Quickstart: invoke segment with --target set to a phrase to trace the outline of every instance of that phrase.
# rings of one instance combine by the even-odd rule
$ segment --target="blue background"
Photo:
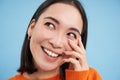
[[[88,17],[89,27],[87,50],[87,56],[89,65],[93,67],[98,70],[104,80],[119,80],[120,78],[120,46],[120,0],[81,0],[82,3],[86,11]],[[18,73],[15,71],[18,69],[20,61],[20,53],[22,45],[24,38],[25,33],[30,20],[33,14],[38,7],[40,3],[44,1],[38,0],[0,0],[0,47],[0,80],[4,80]]]

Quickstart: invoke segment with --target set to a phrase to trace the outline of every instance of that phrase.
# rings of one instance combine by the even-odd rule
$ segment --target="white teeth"
[[[49,56],[54,57],[58,57],[58,54],[56,54],[44,48],[44,50]]]

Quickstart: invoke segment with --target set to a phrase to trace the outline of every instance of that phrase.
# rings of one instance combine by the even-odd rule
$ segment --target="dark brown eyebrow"
[[[81,36],[81,32],[77,29],[73,27],[72,27],[68,29],[71,30],[72,30],[76,32]]]
[[[58,24],[60,24],[60,22],[56,19],[52,17],[46,17],[43,19],[50,19],[57,23]]]

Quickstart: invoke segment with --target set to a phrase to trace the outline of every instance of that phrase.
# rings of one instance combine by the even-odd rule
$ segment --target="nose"
[[[49,40],[49,42],[52,46],[54,48],[59,48],[59,49],[64,47],[65,41],[64,37],[56,35],[57,36],[55,36]]]

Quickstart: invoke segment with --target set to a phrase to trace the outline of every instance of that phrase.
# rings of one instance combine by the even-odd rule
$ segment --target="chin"
[[[40,69],[47,72],[48,71],[55,71],[59,69],[59,67],[48,66],[46,67],[40,67]]]

